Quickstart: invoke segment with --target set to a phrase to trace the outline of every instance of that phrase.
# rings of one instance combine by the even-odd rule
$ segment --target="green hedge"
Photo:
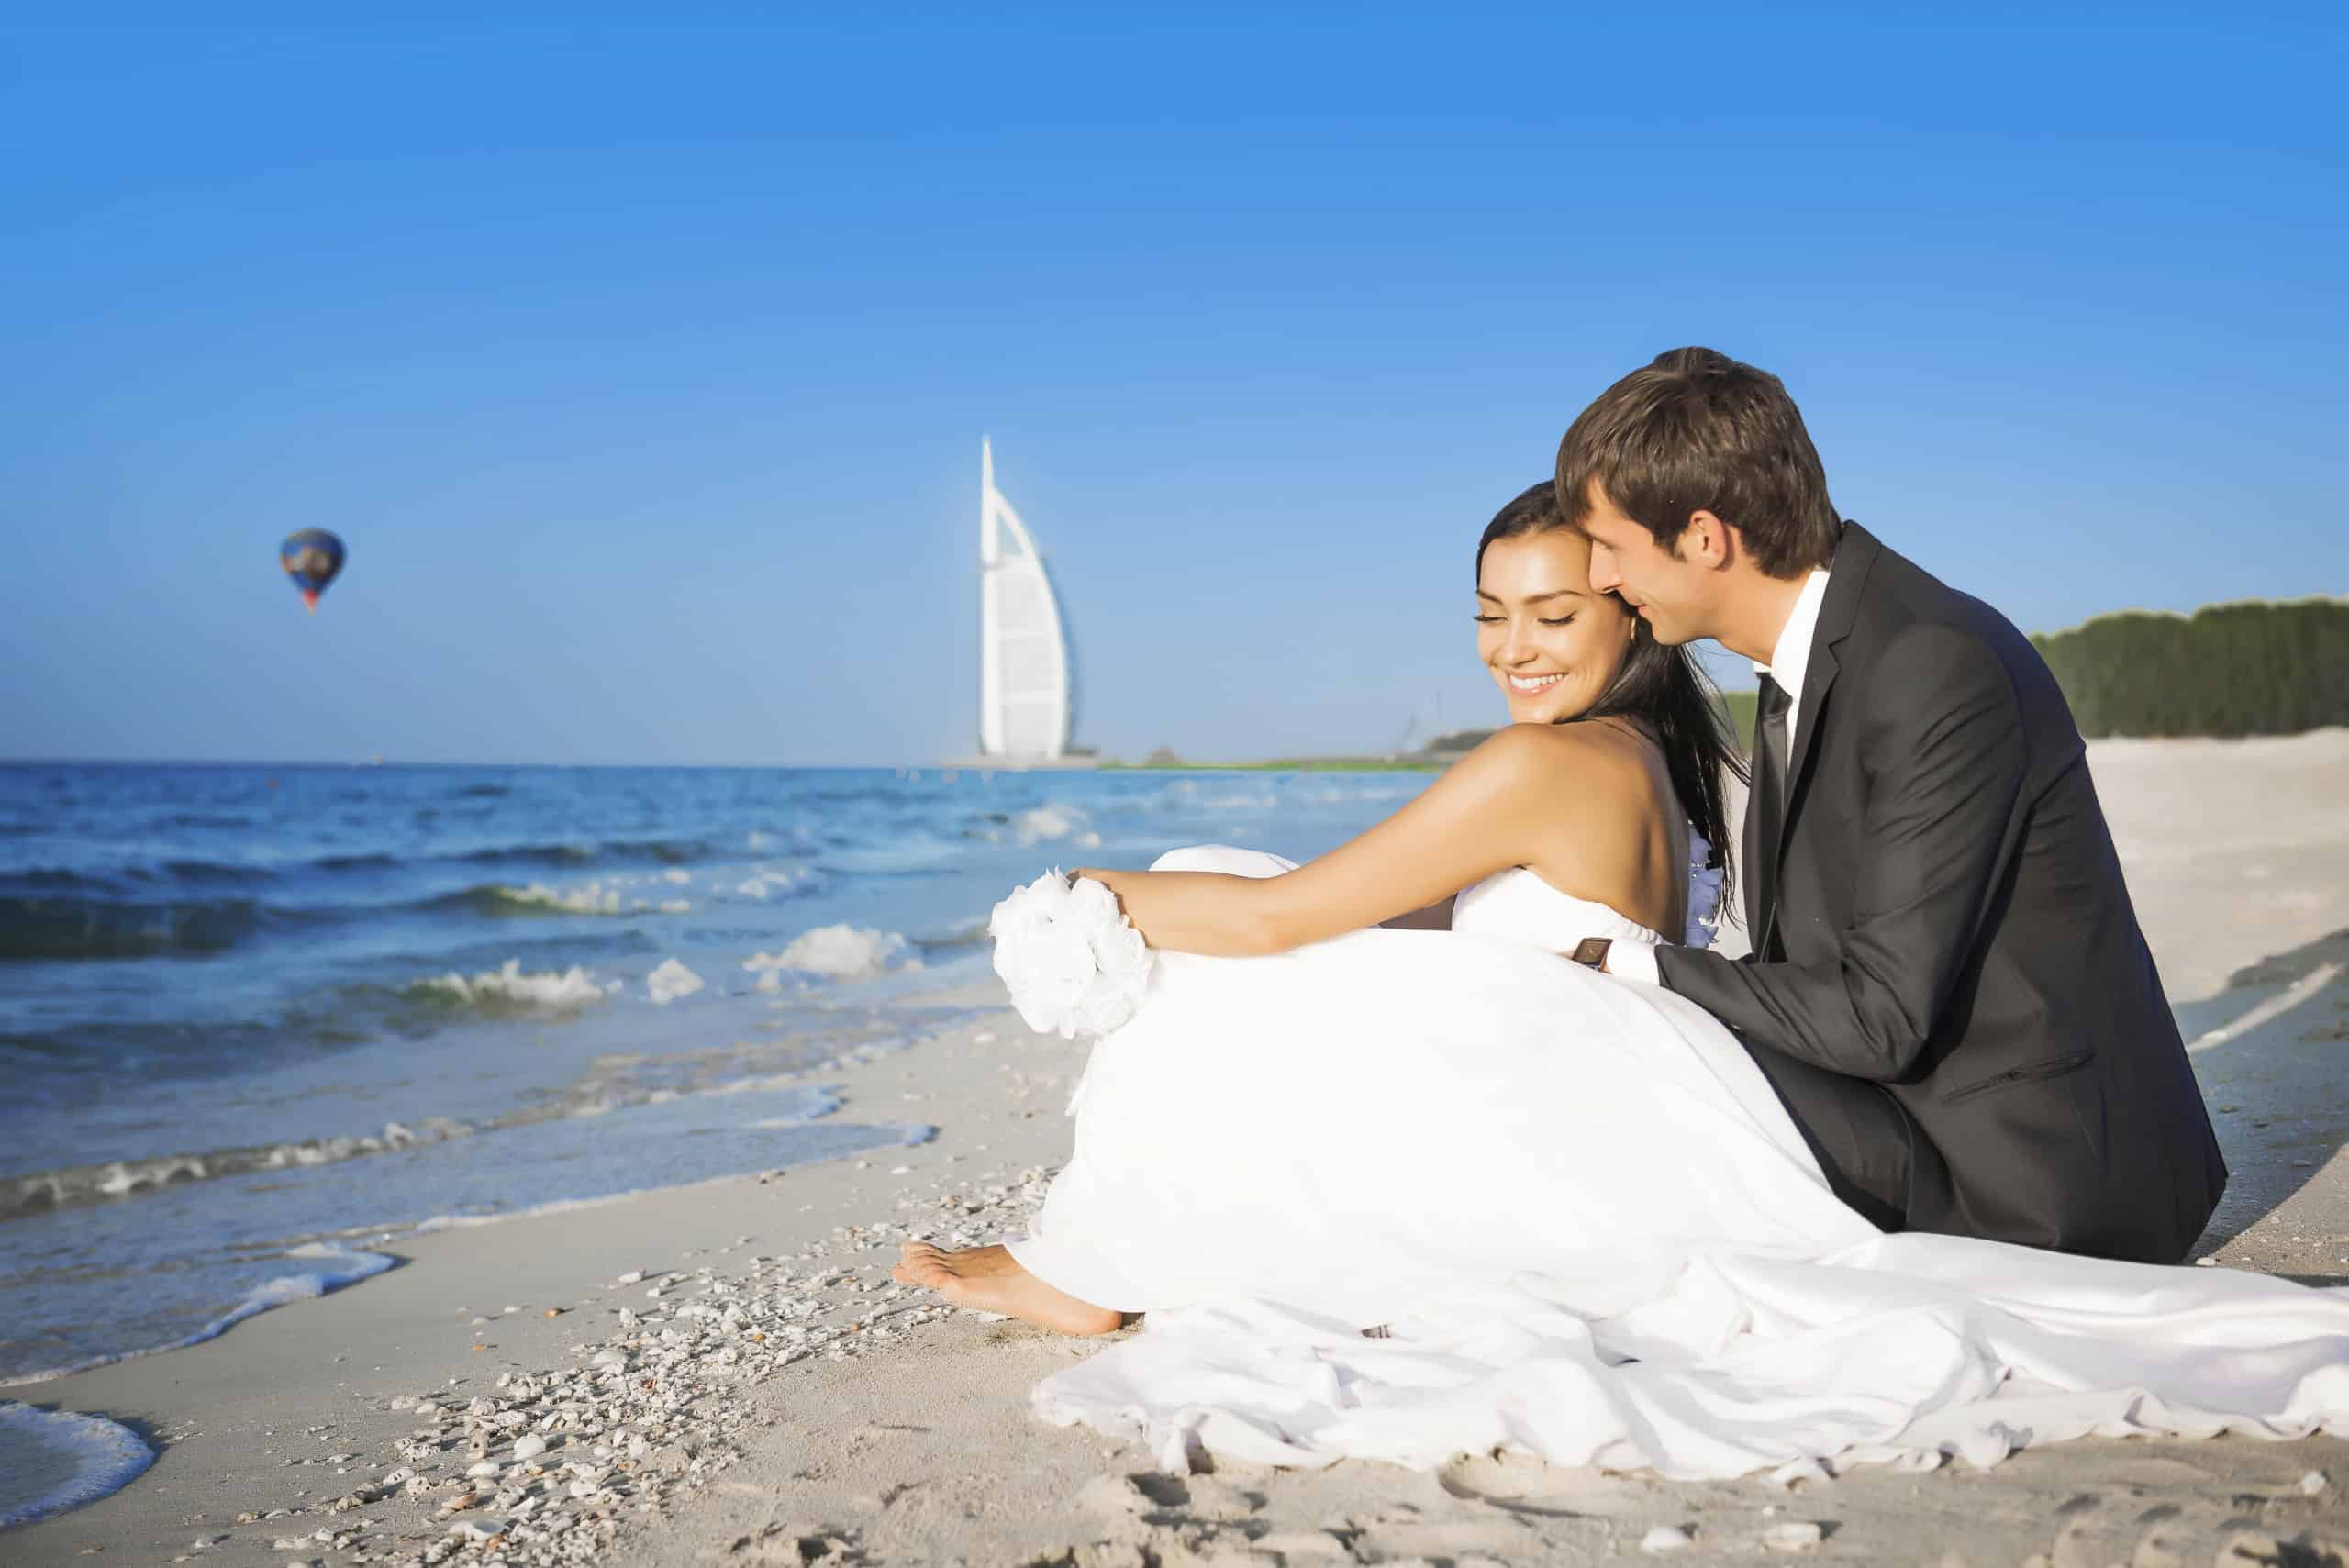
[[[2281,603],[2247,602],[2207,606],[2188,616],[2132,611],[2098,617],[2070,630],[2032,638],[2063,688],[2082,735],[2167,737],[2286,734],[2349,722],[2349,601],[2335,598]]]
[[[1750,754],[1752,749],[1756,718],[1758,692],[1754,690],[1727,690],[1719,694],[1727,710],[1730,725],[1742,750]]]

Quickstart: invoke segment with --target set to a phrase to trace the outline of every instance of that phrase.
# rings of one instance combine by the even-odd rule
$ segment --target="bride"
[[[1546,482],[1516,497],[1486,528],[1476,556],[1477,644],[1514,720],[1387,820],[1308,865],[1221,847],[1174,851],[1148,873],[1078,871],[1108,885],[1158,958],[1141,1010],[1097,1044],[1074,1102],[1075,1146],[1029,1238],[961,1251],[908,1244],[894,1277],[1072,1334],[1103,1334],[1146,1312],[1147,1329],[1038,1386],[1039,1413],[1145,1439],[1172,1464],[1197,1447],[1266,1462],[1317,1465],[1353,1454],[1421,1465],[1505,1444],[1559,1462],[1712,1476],[1825,1459],[1995,1460],[2010,1447],[2091,1431],[2349,1431],[2349,1300],[2262,1276],[2086,1260],[1964,1238],[1888,1234],[1839,1199],[1793,1121],[1737,1039],[1691,1002],[1564,961],[1584,939],[1703,940],[1724,867],[1723,776],[1733,765],[1694,663],[1587,580],[1588,546],[1559,518]]]

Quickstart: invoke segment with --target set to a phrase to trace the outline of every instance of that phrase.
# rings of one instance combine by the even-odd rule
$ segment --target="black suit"
[[[2000,614],[1935,580],[1855,524],[1847,524],[1826,588],[1791,739],[1774,908],[1756,908],[1754,850],[1764,825],[1748,823],[1749,959],[1665,946],[1658,954],[1661,980],[1739,1031],[1842,1187],[1865,1188],[1865,1176],[1838,1169],[1837,1140],[1902,1172],[1880,1222],[2117,1258],[2169,1262],[2184,1258],[2216,1205],[2227,1177],[2207,1113],[2131,902],[2067,705],[2040,655]]]

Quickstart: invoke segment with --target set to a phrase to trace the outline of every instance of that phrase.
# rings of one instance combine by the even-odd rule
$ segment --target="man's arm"
[[[2003,664],[1982,641],[1955,628],[1920,623],[1901,632],[1871,668],[1857,670],[1863,754],[1870,779],[1853,915],[1831,957],[1809,963],[1736,962],[1702,950],[1663,948],[1655,953],[1661,981],[1739,1031],[1818,1066],[1866,1080],[1897,1081],[1915,1067],[1987,918],[2009,823],[2026,775],[2026,751],[2019,704]]]

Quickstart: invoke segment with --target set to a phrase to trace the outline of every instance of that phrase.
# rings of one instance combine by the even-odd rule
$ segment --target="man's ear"
[[[1738,541],[1733,538],[1730,525],[1708,510],[1699,509],[1692,512],[1679,541],[1681,556],[1708,570],[1719,570],[1729,565],[1738,553]]]

